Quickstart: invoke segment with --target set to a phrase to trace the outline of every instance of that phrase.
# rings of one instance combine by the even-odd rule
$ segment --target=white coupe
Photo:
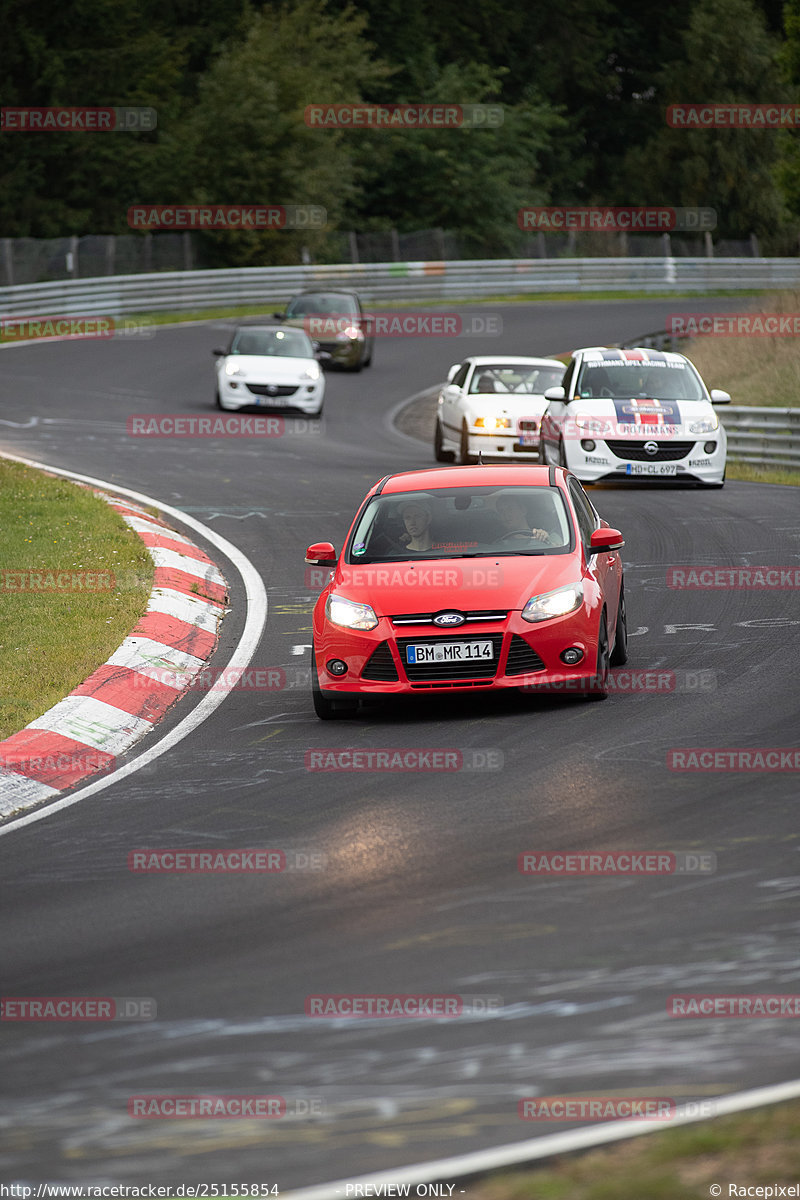
[[[470,357],[450,368],[448,379],[438,398],[434,435],[434,454],[437,462],[451,462],[456,456],[462,465],[475,462],[478,456],[530,462],[538,456],[540,419],[547,404],[544,394],[546,390],[560,383],[566,367],[558,359],[494,355]]]

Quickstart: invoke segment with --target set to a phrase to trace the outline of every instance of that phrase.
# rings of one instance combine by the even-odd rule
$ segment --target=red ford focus
[[[606,694],[608,668],[627,661],[627,638],[620,533],[601,520],[576,477],[561,467],[480,465],[409,472],[385,477],[370,490],[356,515],[340,556],[329,542],[316,543],[307,549],[306,562],[332,567],[330,580],[316,603],[313,618],[312,685],[315,712],[324,720],[354,713],[361,698],[502,688],[567,690],[598,699]]]

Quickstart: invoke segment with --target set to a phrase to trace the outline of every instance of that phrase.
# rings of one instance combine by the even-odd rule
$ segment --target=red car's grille
[[[537,653],[524,638],[514,634],[510,644],[505,674],[512,675],[524,674],[544,670],[546,665]]]
[[[391,654],[389,643],[384,641],[373,652],[363,669],[360,678],[378,682],[398,682],[399,678],[396,666]]]
[[[506,620],[509,613],[505,610],[469,610],[462,613],[466,619],[465,623],[474,622],[501,622]],[[425,613],[399,614],[391,617],[392,625],[411,625],[432,624],[436,613],[432,612]],[[462,611],[455,609],[451,611]],[[464,628],[460,625],[459,629]]]
[[[486,634],[481,640],[491,641],[493,648],[493,658],[489,660],[480,660],[461,662],[426,663],[420,664],[408,663],[406,650],[409,645],[430,645],[447,644],[460,639],[398,638],[397,643],[403,667],[410,683],[426,683],[444,680],[453,681],[491,679],[496,675],[502,643],[502,634]]]

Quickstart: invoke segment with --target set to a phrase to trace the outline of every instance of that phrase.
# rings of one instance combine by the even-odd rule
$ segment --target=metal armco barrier
[[[775,408],[763,406],[731,406],[718,407],[717,412],[727,434],[729,460],[756,464],[800,468],[800,408]],[[621,350],[637,347],[668,351],[679,348],[673,335],[660,331],[643,336],[620,345]]]
[[[800,469],[800,409],[750,406],[728,406],[716,409],[726,431],[728,440],[728,456],[730,460],[770,466],[785,466]]]
[[[639,291],[655,294],[673,291],[691,292],[712,289],[775,289],[800,287],[800,258],[637,258],[531,259],[404,262],[224,269],[90,278],[0,288],[0,317],[90,314],[116,315],[165,311],[188,311],[259,304],[277,305],[307,287],[349,287],[361,292],[366,301],[438,300],[531,294],[553,291]]]

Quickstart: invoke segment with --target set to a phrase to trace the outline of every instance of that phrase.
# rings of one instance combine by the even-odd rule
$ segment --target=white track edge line
[[[532,1162],[559,1154],[582,1150],[655,1132],[667,1132],[670,1128],[714,1119],[728,1114],[800,1097],[800,1079],[731,1094],[712,1100],[716,1111],[711,1114],[685,1114],[678,1111],[671,1121],[642,1121],[618,1120],[606,1123],[599,1127],[586,1127],[475,1152],[356,1177],[342,1179],[284,1193],[285,1200],[340,1200],[348,1185],[395,1186],[428,1183],[475,1175]]]
[[[180,523],[192,528],[225,555],[238,571],[244,583],[247,610],[244,628],[225,670],[247,666],[256,652],[267,619],[268,605],[265,586],[256,568],[236,546],[195,518],[146,494],[99,479],[3,452],[2,457],[41,470],[80,482],[100,487],[110,492],[128,497],[160,510]],[[0,837],[47,817],[101,791],[150,763],[182,740],[212,714],[231,691],[224,685],[224,673],[193,710],[155,745],[111,774],[93,782],[73,793],[0,826]]]

